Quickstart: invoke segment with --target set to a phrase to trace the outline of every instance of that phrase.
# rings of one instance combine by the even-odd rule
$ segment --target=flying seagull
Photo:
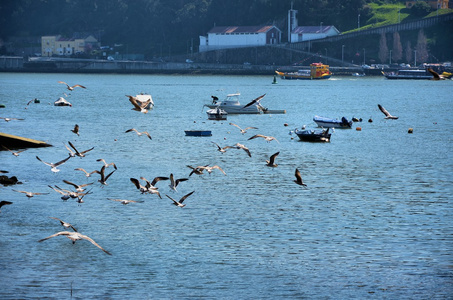
[[[223,154],[224,153],[225,153],[228,148],[231,148],[231,146],[226,146],[222,148],[223,147],[221,147],[216,143],[212,141],[211,142],[217,146],[217,150]]]
[[[111,162],[113,163],[106,163],[106,162],[105,160],[101,158],[102,159],[98,159],[95,161],[100,161],[104,163],[104,165],[106,168],[110,166],[111,165],[113,166],[116,171],[117,167],[116,167],[115,163]]]
[[[64,84],[66,85],[68,90],[71,91],[75,90],[74,89],[74,88],[79,87],[86,89],[86,87],[78,84],[71,86],[70,86],[66,83],[62,81],[58,81],[58,83]]]
[[[13,189],[13,191],[23,193],[29,198],[31,198],[36,195],[45,195],[50,193],[43,193],[33,192],[21,191]]]
[[[255,99],[250,102],[243,107],[244,108],[248,107],[256,103],[262,110],[263,108],[260,104],[260,100],[267,94],[264,94]]]
[[[56,163],[50,163],[43,161],[37,156],[36,157],[37,159],[43,163],[51,167],[51,171],[54,172],[58,172],[60,171],[57,167],[63,164],[72,157],[70,156]]]
[[[432,80],[443,80],[447,78],[443,75],[439,74],[431,68],[428,68],[428,72],[432,74],[433,76]]]
[[[75,124],[74,129],[71,130],[71,131],[79,136],[79,125],[77,124]]]
[[[145,108],[151,103],[151,99],[148,100],[144,102],[140,102],[136,97],[128,95],[125,96],[129,98],[129,100],[134,107],[133,110],[139,111],[143,113],[148,113],[148,109]]]
[[[69,145],[73,148],[75,152],[75,156],[84,157],[85,157],[85,153],[86,153],[94,149],[94,147],[91,148],[80,152],[76,149],[74,145],[69,141],[68,140]]]
[[[295,183],[299,185],[307,187],[306,186],[306,185],[307,184],[303,183],[301,175],[299,170],[296,167],[295,174],[296,180],[294,180]]]
[[[77,230],[69,223],[62,220],[58,218],[52,217],[48,217],[59,221],[62,226],[66,229],[70,228],[73,229],[74,232],[77,232]]]
[[[132,131],[136,132],[136,133],[138,136],[145,135],[150,139],[152,139],[152,138],[148,132],[146,131],[140,132],[134,128],[133,128],[126,130],[125,133],[132,132]]]
[[[113,255],[111,253],[104,249],[92,239],[89,237],[85,235],[81,234],[77,232],[62,231],[40,240],[37,242],[41,242],[54,237],[62,235],[63,236],[65,236],[71,240],[74,245],[77,240],[79,240],[84,239],[90,242],[94,245],[99,248],[107,254],[109,255]]]
[[[100,174],[101,178],[98,181],[103,185],[107,185],[106,180],[117,170],[114,170],[106,176],[105,175],[105,166],[102,166],[101,171],[95,170],[95,174],[96,173]]]
[[[175,191],[177,191],[176,189],[180,182],[185,181],[189,180],[187,179],[189,178],[184,178],[176,179],[175,181],[174,176],[172,172],[170,175],[170,183],[169,187]]]
[[[276,167],[279,165],[274,163],[275,159],[279,154],[279,152],[274,153],[276,154],[271,155],[269,160],[266,160],[266,166],[271,167]]]
[[[18,157],[20,153],[25,151],[26,149],[21,150],[17,151],[13,151],[2,145],[2,147],[6,150],[11,152],[12,154],[13,155],[17,157]]]
[[[229,125],[232,125],[238,128],[242,134],[245,134],[246,133],[248,129],[259,129],[256,127],[247,127],[244,129],[243,129],[237,125],[233,123],[230,122]]]
[[[106,198],[109,200],[119,202],[124,205],[126,205],[132,203],[141,203],[145,201],[138,201],[130,200],[122,199],[118,199]]]
[[[70,197],[70,192],[67,192],[60,189],[58,189],[49,185],[47,186],[49,187],[55,191],[61,194],[61,199],[65,201],[69,199],[71,196]]]
[[[386,116],[385,119],[398,119],[398,117],[394,116],[391,115],[384,107],[379,104],[378,103],[378,107],[382,113]]]
[[[217,165],[213,165],[215,166],[210,167],[212,166],[200,166],[196,167],[199,169],[206,170],[210,175],[211,173],[214,169],[216,169],[220,170],[225,176],[226,174],[222,168]]]
[[[185,204],[183,204],[184,200],[194,193],[194,191],[193,191],[189,193],[184,196],[178,201],[177,201],[171,197],[167,195],[166,196],[170,199],[172,200],[174,205],[182,208],[183,206],[184,208]]]
[[[5,205],[9,205],[13,204],[13,202],[7,201],[1,201],[0,204],[0,208]]]
[[[253,136],[248,139],[249,140],[251,140],[259,137],[263,138],[268,142],[273,141],[271,140],[276,140],[278,143],[278,141],[275,137],[262,135],[263,134],[257,134]]]
[[[251,157],[251,153],[248,148],[245,145],[238,143],[237,142],[234,146],[230,146],[230,148],[238,149],[242,149],[243,150],[247,153],[249,157]]]
[[[96,173],[97,170],[90,172],[90,173],[85,170],[86,169],[80,168],[77,168],[73,170],[76,170],[84,172],[86,177],[90,177],[92,175],[90,174]]]
[[[64,183],[71,185],[75,187],[77,192],[82,192],[86,189],[83,188],[87,186],[94,184],[92,183],[94,182],[90,183],[79,185],[76,184],[66,180],[63,180]]]

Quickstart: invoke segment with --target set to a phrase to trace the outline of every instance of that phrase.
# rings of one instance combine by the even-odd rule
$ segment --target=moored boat
[[[207,110],[208,119],[211,120],[227,120],[227,116],[228,114],[225,110],[221,109],[218,107],[215,108]]]
[[[326,79],[330,78],[332,74],[329,69],[329,66],[321,63],[314,63],[310,64],[310,69],[301,69],[295,72],[283,72],[276,70],[275,72],[283,79],[310,79],[308,80],[315,79]]]
[[[266,95],[263,95],[255,99],[250,103],[245,105],[240,103],[239,100],[240,93],[233,94],[228,94],[225,99],[221,101],[215,100],[210,104],[203,105],[211,109],[219,108],[225,111],[226,113],[231,114],[283,114],[287,112],[284,110],[270,110],[264,107],[260,104],[260,100]]]
[[[295,130],[294,133],[298,136],[301,141],[314,142],[330,142],[331,134],[330,132],[329,134],[329,128],[321,130]]]
[[[208,130],[185,130],[185,135],[188,136],[212,136],[212,132]]]
[[[72,106],[72,104],[68,101],[62,97],[59,97],[54,103],[55,106]]]
[[[414,79],[418,80],[427,79],[432,79],[433,75],[426,70],[424,69],[402,69],[395,72],[382,72],[383,75],[388,79]]]
[[[343,116],[341,120],[323,117],[317,116],[317,115],[313,117],[313,121],[320,127],[327,128],[342,128],[347,129],[352,127],[352,121],[346,120],[348,119],[344,117]]]

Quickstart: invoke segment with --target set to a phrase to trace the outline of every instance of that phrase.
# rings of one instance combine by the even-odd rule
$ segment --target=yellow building
[[[99,43],[97,39],[92,35],[87,35],[83,37],[64,38],[60,34],[55,36],[42,36],[41,40],[42,56],[45,57],[49,57],[54,55],[59,56],[70,56],[74,54],[86,53],[90,53],[91,50],[99,48]]]
[[[448,9],[449,4],[449,0],[440,0],[436,1],[423,1],[430,5],[433,9]],[[412,6],[418,1],[406,1],[406,8],[412,8]]]

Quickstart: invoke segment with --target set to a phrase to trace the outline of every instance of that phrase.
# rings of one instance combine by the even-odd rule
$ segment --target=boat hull
[[[327,130],[323,131],[319,130],[318,131],[312,130],[305,130],[301,131],[295,131],[296,135],[298,136],[301,141],[312,142],[330,142],[331,134],[327,132],[329,131]]]
[[[314,116],[313,121],[319,126],[317,127],[328,128],[337,128],[348,129],[352,128],[353,121],[348,121],[347,119],[343,117],[342,120],[326,118],[324,117]]]
[[[186,136],[212,136],[212,132],[207,130],[186,130],[185,133]]]
[[[331,74],[321,75],[323,76],[318,77],[314,77],[307,75],[303,75],[295,73],[291,73],[277,72],[277,73],[282,79],[295,80],[314,80],[327,79],[331,78]]]
[[[228,113],[222,109],[214,108],[215,109],[211,109],[206,112],[209,120],[227,120],[227,117]]]

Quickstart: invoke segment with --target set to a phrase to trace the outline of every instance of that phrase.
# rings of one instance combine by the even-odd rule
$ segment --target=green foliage
[[[432,7],[431,9],[430,5],[423,1],[419,1],[415,3],[411,9],[411,13],[415,16],[420,17],[422,17],[428,14],[432,11]]]

